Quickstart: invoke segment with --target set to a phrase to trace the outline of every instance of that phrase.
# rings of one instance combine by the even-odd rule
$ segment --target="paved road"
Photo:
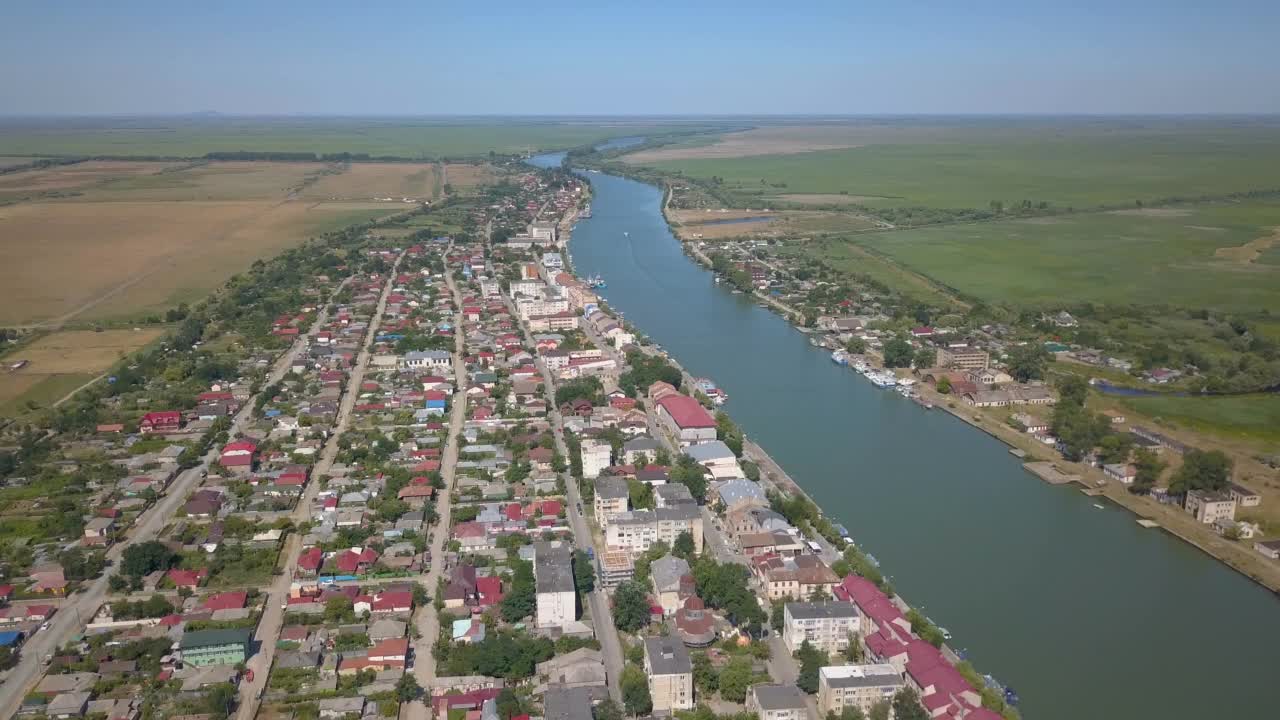
[[[461,294],[446,263],[445,281],[454,298],[455,310],[455,344],[454,359],[455,393],[451,401],[451,410],[447,441],[441,460],[441,476],[444,486],[437,504],[438,519],[430,543],[431,567],[426,576],[418,578],[433,597],[444,569],[444,546],[448,536],[451,517],[451,494],[454,482],[458,452],[458,440],[465,421],[467,376],[464,360],[465,354]],[[433,606],[417,608],[414,624],[420,636],[414,643],[414,657],[412,671],[419,685],[425,688],[436,676],[436,662],[430,650],[439,635],[439,618]],[[401,717],[410,720],[424,720],[430,716],[426,702],[429,697],[402,706]]]
[[[214,447],[201,459],[199,464],[181,473],[158,502],[142,514],[127,538],[109,549],[105,555],[111,564],[98,579],[90,582],[80,591],[66,601],[52,620],[49,629],[39,632],[24,645],[18,665],[10,670],[0,690],[0,717],[10,717],[17,711],[24,697],[44,670],[40,660],[79,633],[107,596],[109,578],[117,572],[120,558],[126,548],[134,544],[154,539],[204,476],[210,463],[219,457],[220,448]],[[263,387],[279,382],[288,372],[295,358],[307,349],[309,336],[327,321],[327,308],[321,310],[307,334],[298,338],[287,352],[278,359]],[[257,396],[250,398],[232,420],[230,435],[240,431],[249,419]]]
[[[598,587],[586,596],[596,636],[600,643],[605,662],[611,697],[618,702],[622,701],[619,682],[623,667],[623,655],[612,615],[609,599],[603,588]],[[575,537],[574,546],[584,551],[592,546],[592,535],[587,523],[579,509],[581,497],[576,478],[563,474],[568,500],[567,514]],[[552,425],[557,450],[567,459],[569,451],[564,435],[562,419],[555,405],[555,385],[552,375],[545,365],[539,361],[538,365],[544,380],[546,397],[549,407],[548,417]],[[526,342],[533,348],[534,341],[526,323],[521,320],[520,325]],[[505,297],[506,304],[513,317],[517,317],[511,297]]]
[[[269,590],[264,612],[256,631],[257,651],[245,664],[254,674],[253,682],[241,681],[239,704],[236,715],[237,720],[252,720],[256,715],[267,686],[267,682],[285,612],[284,608],[302,548],[301,537],[296,533],[292,533],[285,547],[286,557],[282,573],[275,578]],[[314,503],[320,484],[315,478],[328,472],[337,454],[339,436],[348,428],[360,385],[371,356],[370,349],[383,317],[390,292],[394,284],[398,268],[404,257],[403,251],[393,265],[388,279],[384,286],[351,375],[346,383],[333,430],[311,472],[311,479],[295,508],[292,519],[296,525],[312,519]]]

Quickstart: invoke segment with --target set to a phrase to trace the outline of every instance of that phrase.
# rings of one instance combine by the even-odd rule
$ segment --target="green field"
[[[1258,440],[1270,443],[1280,443],[1280,394],[1261,394],[1255,395],[1220,397],[1127,397],[1120,399],[1123,404],[1148,416],[1193,430],[1237,439]]]
[[[766,198],[784,194],[849,194],[868,206],[921,206],[937,208],[986,208],[996,199],[1007,206],[1026,200],[1079,209],[1120,206],[1166,198],[1215,196],[1257,189],[1280,188],[1280,127],[1255,125],[1219,126],[1190,125],[1145,129],[1078,127],[1031,129],[1021,126],[1011,129],[1007,139],[994,138],[989,128],[941,130],[917,143],[874,143],[855,148],[782,155],[657,161],[652,167],[697,178],[722,178],[724,188],[741,196]]]
[[[1280,267],[1273,252],[1266,252],[1252,262],[1215,256],[1217,249],[1238,247],[1271,235],[1280,224],[1280,202],[1220,203],[1171,209],[1096,213],[895,231],[859,236],[856,241],[965,295],[989,302],[1054,306],[1083,302],[1174,306],[1255,312],[1263,308],[1280,309]]]
[[[196,157],[211,152],[257,151],[262,152],[366,153],[375,156],[424,158],[485,156],[490,152],[505,153],[568,148],[613,138],[693,129],[707,125],[679,123],[665,124],[626,121],[516,120],[505,121],[488,119],[458,120],[349,118],[215,118],[15,119],[0,121],[0,155]]]

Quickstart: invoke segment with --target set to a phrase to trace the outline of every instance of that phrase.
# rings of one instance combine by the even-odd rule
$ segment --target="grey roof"
[[[623,444],[623,452],[638,452],[649,453],[657,450],[661,447],[658,442],[649,436],[645,435],[636,437]]]
[[[759,684],[752,687],[757,706],[763,710],[770,711],[806,708],[806,696],[794,685]]]
[[[700,518],[700,513],[697,505],[675,505],[677,506],[655,508],[654,512],[657,520],[661,521],[680,520],[694,520]]]
[[[763,504],[767,504],[767,499],[765,493],[759,484],[746,479],[734,479],[714,484],[713,488],[727,507],[731,507],[743,501],[756,500]]]
[[[548,687],[544,695],[544,720],[592,720],[592,704],[595,694],[589,687],[574,688],[559,686]]]
[[[737,460],[734,454],[725,443],[719,440],[716,440],[691,446],[685,449],[685,453],[694,459],[699,462],[704,462],[728,458]]]
[[[559,543],[539,542],[534,544],[535,550],[535,575],[537,592],[573,592],[575,588],[571,564],[571,556],[568,546]]]
[[[686,648],[678,638],[668,636],[644,638],[645,652],[649,667],[654,675],[670,675],[688,673],[692,672],[691,662]]]
[[[820,668],[820,676],[827,681],[828,687],[839,688],[880,687],[898,687],[904,684],[903,678],[893,665],[887,664],[878,665],[842,666],[831,666]]]
[[[81,715],[91,697],[91,692],[69,692],[56,695],[45,709],[46,714],[53,716],[64,715]]]
[[[320,711],[341,714],[351,713],[362,714],[367,700],[361,696],[347,698],[327,698],[319,701],[319,706]]]
[[[854,603],[848,602],[832,601],[830,602],[794,602],[786,604],[786,611],[793,619],[824,619],[856,617],[857,613]]]
[[[654,488],[654,494],[657,498],[660,506],[666,507],[684,504],[697,504],[687,486],[679,483],[668,483]]]
[[[686,560],[668,554],[652,562],[650,568],[650,574],[655,586],[659,592],[674,590],[678,589],[680,577],[690,572],[690,566]]]
[[[319,667],[321,659],[320,652],[315,652],[284,651],[277,656],[275,663],[277,668],[314,668]]]
[[[624,479],[613,477],[600,477],[595,480],[594,488],[595,496],[607,500],[621,499],[627,497],[629,493],[627,484]]]
[[[426,350],[424,351],[412,351],[405,353],[404,358],[406,361],[431,359],[440,360],[452,360],[452,353],[441,350]]]
[[[584,685],[605,684],[607,680],[606,669],[601,651],[588,648],[580,648],[567,654],[554,657],[537,665],[537,673],[547,678],[550,682],[574,685]]]

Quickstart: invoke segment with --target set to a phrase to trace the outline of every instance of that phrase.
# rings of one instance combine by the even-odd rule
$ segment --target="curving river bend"
[[[1075,488],[1049,486],[1024,472],[1002,443],[940,411],[927,411],[839,366],[780,317],[714,284],[712,274],[686,257],[662,218],[658,188],[607,174],[583,173],[593,186],[593,217],[579,222],[569,250],[580,274],[600,274],[609,284],[600,294],[696,375],[712,377],[731,397],[727,411],[860,545],[876,555],[901,594],[953,634],[952,646],[963,648],[980,672],[992,674],[1019,691],[1023,715],[1033,720],[1135,719],[1186,720],[1280,717],[1280,604],[1275,596],[1179,540],[1137,526],[1131,513],[1111,506],[1101,510]],[[559,166],[564,154],[535,156],[536,166]]]

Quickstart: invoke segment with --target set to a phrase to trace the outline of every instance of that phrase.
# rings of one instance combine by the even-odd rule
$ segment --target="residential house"
[[[681,558],[669,554],[651,562],[650,568],[650,577],[658,603],[662,608],[665,616],[669,616],[675,613],[680,606],[680,595],[683,577],[690,574],[690,566],[688,562]]]
[[[694,459],[698,464],[707,469],[715,480],[723,480],[735,478],[743,478],[744,474],[734,454],[725,443],[719,440],[713,440],[686,448],[685,453]]]
[[[580,448],[580,455],[582,466],[583,478],[593,479],[599,476],[603,470],[611,465],[611,459],[612,447],[608,442],[591,439],[581,441]]]
[[[1225,492],[1214,492],[1202,490],[1192,490],[1187,492],[1184,507],[1186,511],[1194,516],[1199,523],[1211,524],[1220,519],[1234,519],[1236,507],[1236,502],[1230,494]]]
[[[658,714],[669,714],[679,710],[688,710],[694,708],[694,692],[691,661],[688,652],[682,643],[670,636],[644,638],[644,668],[648,681],[653,711]]]
[[[181,423],[181,411],[168,411],[150,412],[143,415],[139,423],[139,432],[144,435],[169,433],[179,431]]]
[[[249,629],[238,628],[192,631],[184,633],[180,642],[180,648],[183,660],[186,664],[195,666],[216,665],[233,665],[245,661],[248,656],[251,633]]]
[[[819,687],[817,701],[819,716],[824,717],[833,713],[839,716],[845,707],[857,707],[864,716],[869,716],[873,706],[883,702],[891,702],[893,697],[905,684],[901,672],[892,664],[864,664],[860,665],[841,665],[824,667],[819,670]]]
[[[817,592],[825,596],[831,594],[840,581],[833,571],[818,557],[811,555],[801,555],[790,559],[774,555],[757,556],[751,560],[751,569],[760,580],[767,597],[771,600],[788,598],[801,599],[813,597]]]
[[[629,505],[629,491],[626,481],[620,478],[612,477],[598,477],[594,483],[594,512],[596,520],[603,526],[607,526],[615,515],[627,512]]]
[[[784,607],[783,641],[793,654],[806,642],[830,655],[841,654],[849,645],[850,637],[861,630],[858,612],[853,603],[842,601],[824,602],[788,602]]]
[[[806,696],[796,685],[758,684],[751,687],[746,704],[747,710],[756,713],[758,720],[805,720],[809,718]]]
[[[534,568],[536,587],[536,624],[538,628],[565,627],[576,620],[576,596],[570,548],[566,543],[542,541],[535,544]]]

